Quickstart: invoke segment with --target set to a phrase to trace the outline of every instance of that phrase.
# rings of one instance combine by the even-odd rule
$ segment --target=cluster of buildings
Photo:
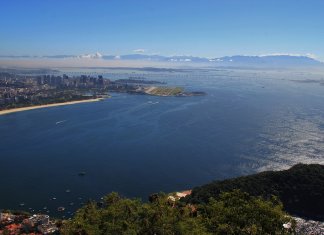
[[[107,89],[110,82],[108,79],[105,79],[101,76],[96,77],[83,75],[76,77],[70,77],[65,74],[61,76],[49,75],[42,75],[34,76],[30,75],[26,76],[0,72],[0,110],[20,106],[26,106],[36,104],[40,104],[48,102],[52,102],[59,98],[72,99],[78,99],[84,95],[88,96],[94,94],[100,94],[107,93]]]
[[[121,92],[135,94],[158,95],[169,96],[170,91],[173,95],[175,88],[159,87],[152,87],[152,84],[166,84],[162,82],[147,80],[135,77],[130,77],[127,79],[123,79],[113,80],[105,79],[100,75],[96,76],[83,75],[71,77],[65,74],[61,75],[19,75],[0,71],[0,110],[53,103],[59,103],[92,98],[105,97],[108,92]],[[178,92],[177,95],[187,96],[198,95],[193,92],[190,93]],[[158,89],[159,93],[148,93],[149,89]],[[168,95],[164,95],[165,91]]]
[[[139,94],[146,94],[145,90],[146,85],[157,84],[164,84],[160,82],[134,78],[114,80],[104,79],[103,76],[99,75],[97,77],[85,75],[75,76],[71,77],[65,74],[57,76],[55,75],[21,75],[4,72],[0,72],[0,110],[27,106],[45,104],[66,101],[71,101],[89,98],[97,98],[107,95],[108,91],[115,92],[123,92]]]
[[[324,233],[324,222],[315,221],[311,220],[305,220],[301,218],[295,217],[294,218],[296,222],[296,234],[299,235],[323,235]]]
[[[31,235],[42,234],[59,234],[59,229],[56,224],[55,221],[51,221],[49,216],[47,215],[40,214],[29,216],[25,214],[18,214],[6,213],[2,212],[0,215],[0,234],[8,234],[12,235],[21,234],[27,234]]]
[[[100,75],[98,77],[94,77],[85,75],[82,75],[78,77],[70,77],[67,75],[63,74],[63,76],[46,75],[38,76],[36,78],[38,87],[39,86],[47,85],[49,86],[59,88],[103,88],[108,86],[109,82],[109,80],[105,79]]]

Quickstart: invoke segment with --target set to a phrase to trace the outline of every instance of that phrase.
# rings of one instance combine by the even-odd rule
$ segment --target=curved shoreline
[[[74,101],[59,103],[48,104],[44,105],[40,105],[24,107],[11,109],[5,110],[0,110],[0,115],[4,115],[12,113],[26,111],[36,109],[52,107],[68,105],[78,104],[80,103],[95,102],[103,100],[103,98],[97,98],[95,99],[91,99]]]

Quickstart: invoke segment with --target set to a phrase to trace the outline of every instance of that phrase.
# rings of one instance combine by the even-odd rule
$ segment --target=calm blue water
[[[188,89],[208,92],[208,96],[179,98],[173,97],[160,97],[120,94],[112,94],[112,98],[100,102],[80,104],[21,112],[0,117],[0,208],[22,209],[33,212],[45,212],[54,215],[67,216],[90,198],[97,199],[114,190],[126,196],[146,198],[152,192],[184,190],[217,179],[221,179],[268,169],[281,169],[299,162],[324,162],[323,154],[324,146],[324,86],[317,84],[295,83],[290,79],[304,79],[306,75],[295,72],[275,72],[222,70],[224,71],[190,71],[178,73],[164,73],[140,72],[150,79],[167,81],[171,85],[181,85]],[[98,71],[98,73],[105,72],[107,77],[122,78],[129,76],[130,71]],[[67,207],[63,214],[56,211],[59,206]],[[83,177],[77,175],[83,171],[87,174]],[[320,79],[321,75],[311,75]],[[24,203],[25,207],[20,207],[19,203]],[[68,188],[71,192],[65,193]]]

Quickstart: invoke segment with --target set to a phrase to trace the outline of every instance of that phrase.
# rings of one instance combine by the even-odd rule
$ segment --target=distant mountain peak
[[[323,63],[313,58],[308,55],[304,55],[278,54],[268,54],[270,55],[249,56],[243,55],[227,56],[219,58],[215,58],[216,62],[220,62],[225,65],[225,64],[229,65],[234,64],[238,66],[276,66],[280,67],[299,66],[308,66],[323,65]]]

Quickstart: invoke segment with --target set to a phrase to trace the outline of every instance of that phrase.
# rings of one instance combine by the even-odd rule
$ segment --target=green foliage
[[[223,192],[227,192],[236,189],[246,192],[253,196],[261,196],[265,199],[270,199],[272,195],[277,196],[283,204],[284,208],[287,212],[301,216],[307,217],[311,219],[320,220],[324,219],[324,165],[313,164],[311,165],[298,164],[288,170],[273,172],[275,171],[263,172],[258,174],[221,181],[216,181],[200,187],[194,188],[192,194],[186,200],[187,202],[194,203],[207,203],[211,197],[217,197]]]
[[[98,204],[92,202],[80,209],[72,220],[65,223],[62,230],[62,234],[79,234],[85,235],[100,234],[113,235],[118,234],[133,235],[137,234],[150,235],[154,234],[159,235],[195,235],[226,234],[288,234],[281,225],[291,219],[282,211],[282,205],[275,199],[267,201],[256,197],[252,197],[247,194],[236,190],[232,192],[221,194],[217,199],[212,199],[206,204],[192,206],[192,205],[170,200],[166,194],[160,194],[150,203],[143,203],[137,199],[133,200],[125,198],[121,198],[117,193],[112,193],[105,197],[102,203]]]
[[[188,206],[177,203],[169,200],[167,195],[160,194],[158,198],[151,203],[147,203],[143,204],[143,211],[141,225],[141,230],[139,234],[171,234],[207,234],[204,226],[201,219],[197,219],[192,216],[191,210]]]
[[[102,234],[127,234],[129,235],[134,234],[138,234],[139,229],[139,220],[142,212],[141,203],[139,200],[121,199],[117,193],[112,193],[104,198],[104,209],[100,209],[100,219],[102,223],[101,230]]]
[[[203,213],[207,229],[214,234],[235,234],[239,235],[258,234],[289,234],[288,231],[284,231],[283,222],[289,222],[290,218],[282,212],[282,205],[276,200],[266,201],[260,198],[254,197],[250,197],[247,193],[243,193],[237,190],[221,194],[218,200],[211,198],[208,204],[202,206]]]

